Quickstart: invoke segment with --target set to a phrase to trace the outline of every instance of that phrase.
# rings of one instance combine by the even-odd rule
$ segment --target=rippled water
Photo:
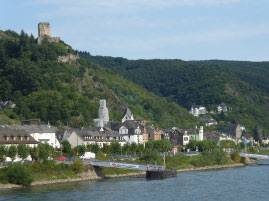
[[[84,182],[45,186],[12,190],[0,191],[0,200],[98,200],[102,201],[117,200],[137,201],[144,200],[149,201],[184,200],[198,201],[223,200],[227,201],[236,200],[248,201],[257,200],[269,200],[269,160],[266,165],[253,165],[242,168],[236,168],[211,171],[204,171],[183,173],[179,173],[177,177],[163,180],[147,180],[144,178],[126,178],[106,179],[101,181],[89,182]]]

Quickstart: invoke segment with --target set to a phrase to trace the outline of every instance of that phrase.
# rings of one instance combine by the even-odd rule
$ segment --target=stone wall
[[[75,60],[79,59],[79,55],[77,54],[78,55],[70,54],[69,55],[63,56],[59,56],[58,58],[58,62],[71,63],[74,61],[77,61]]]

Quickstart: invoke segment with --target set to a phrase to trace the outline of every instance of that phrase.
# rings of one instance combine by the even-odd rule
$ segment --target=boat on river
[[[146,178],[149,179],[163,179],[171,177],[176,177],[177,175],[177,174],[176,170],[172,169],[170,170],[158,170],[146,171]]]

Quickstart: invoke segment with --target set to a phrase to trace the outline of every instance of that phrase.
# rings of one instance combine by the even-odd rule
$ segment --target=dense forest
[[[269,93],[269,78],[268,80],[269,74],[269,62],[258,62],[238,61],[232,61],[212,60],[208,60],[204,61],[192,61],[191,63],[197,64],[200,65],[217,65],[227,69],[233,73],[241,79],[246,82],[257,87],[258,88],[267,93]]]
[[[216,61],[193,61],[171,60],[128,60],[124,58],[118,58],[99,56],[93,56],[86,52],[80,52],[81,57],[86,58],[97,64],[101,65],[146,88],[159,96],[165,97],[170,102],[175,102],[188,110],[194,104],[198,104],[206,106],[210,110],[214,110],[218,104],[224,102],[232,110],[226,114],[212,115],[217,121],[228,123],[239,123],[247,127],[251,134],[256,126],[263,128],[267,133],[269,130],[269,95],[268,91],[269,85],[268,81],[269,71],[267,68],[268,62],[248,62]]]
[[[49,122],[54,125],[69,125],[75,127],[79,127],[93,125],[93,119],[97,117],[97,112],[100,99],[106,99],[110,113],[110,119],[114,121],[119,121],[126,106],[130,107],[135,117],[142,117],[153,123],[163,127],[172,126],[189,127],[193,127],[199,123],[197,119],[192,116],[184,109],[172,102],[168,102],[165,97],[159,97],[140,86],[131,82],[108,69],[102,67],[86,59],[81,58],[71,63],[64,63],[56,61],[58,57],[75,52],[72,48],[61,41],[59,43],[44,41],[42,45],[37,45],[36,40],[33,36],[22,32],[18,34],[12,31],[0,31],[0,101],[13,100],[17,106],[12,110],[5,110],[0,112],[0,123],[10,123],[12,119],[18,121],[29,119],[41,119],[42,122]]]

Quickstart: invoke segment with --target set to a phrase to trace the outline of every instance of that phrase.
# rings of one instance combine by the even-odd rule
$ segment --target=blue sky
[[[52,36],[60,36],[62,40],[76,49],[89,52],[94,55],[125,57],[131,59],[151,59],[155,58],[166,59],[200,60],[211,59],[262,61],[269,61],[269,0],[0,0],[0,30],[10,29],[18,32],[22,30],[37,37],[37,23],[42,22],[50,22]]]

